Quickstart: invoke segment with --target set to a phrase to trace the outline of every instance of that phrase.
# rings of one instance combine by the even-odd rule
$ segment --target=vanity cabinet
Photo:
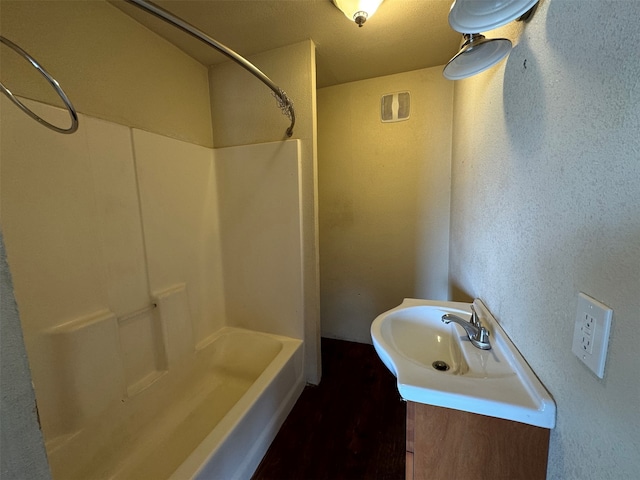
[[[507,479],[511,480],[536,479],[546,479],[546,473],[550,430],[522,423],[408,401],[407,406],[407,435],[406,480],[444,480],[473,478],[475,480],[488,479]]]

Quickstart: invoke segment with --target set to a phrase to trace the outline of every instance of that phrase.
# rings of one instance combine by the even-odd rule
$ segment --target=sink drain
[[[432,363],[433,368],[439,371],[445,371],[449,370],[450,367],[449,366],[446,362],[438,360]]]

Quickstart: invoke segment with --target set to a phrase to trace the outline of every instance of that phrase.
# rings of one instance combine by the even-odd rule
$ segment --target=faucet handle
[[[491,348],[489,339],[490,333],[484,326],[479,326],[476,334],[470,339],[473,345],[483,350],[490,350]]]
[[[480,328],[481,327],[481,323],[478,315],[473,304],[472,305],[471,303],[470,308],[472,312],[470,322],[473,325]]]
[[[478,336],[478,340],[483,343],[489,343],[489,339],[490,333],[485,327],[481,326],[479,330]]]

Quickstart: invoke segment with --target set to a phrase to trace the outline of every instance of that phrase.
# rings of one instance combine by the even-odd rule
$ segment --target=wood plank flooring
[[[405,476],[405,450],[406,404],[401,399],[397,391],[395,379],[382,363],[371,345],[324,338],[321,343],[323,374],[319,386],[307,386],[291,412],[251,480],[403,480]]]

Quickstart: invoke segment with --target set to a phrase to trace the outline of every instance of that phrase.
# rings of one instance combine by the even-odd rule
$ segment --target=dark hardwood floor
[[[406,408],[397,391],[395,379],[382,363],[371,345],[323,338],[321,346],[323,374],[319,385],[306,387],[251,480],[354,480],[358,479],[403,480],[405,476],[405,442]]]

